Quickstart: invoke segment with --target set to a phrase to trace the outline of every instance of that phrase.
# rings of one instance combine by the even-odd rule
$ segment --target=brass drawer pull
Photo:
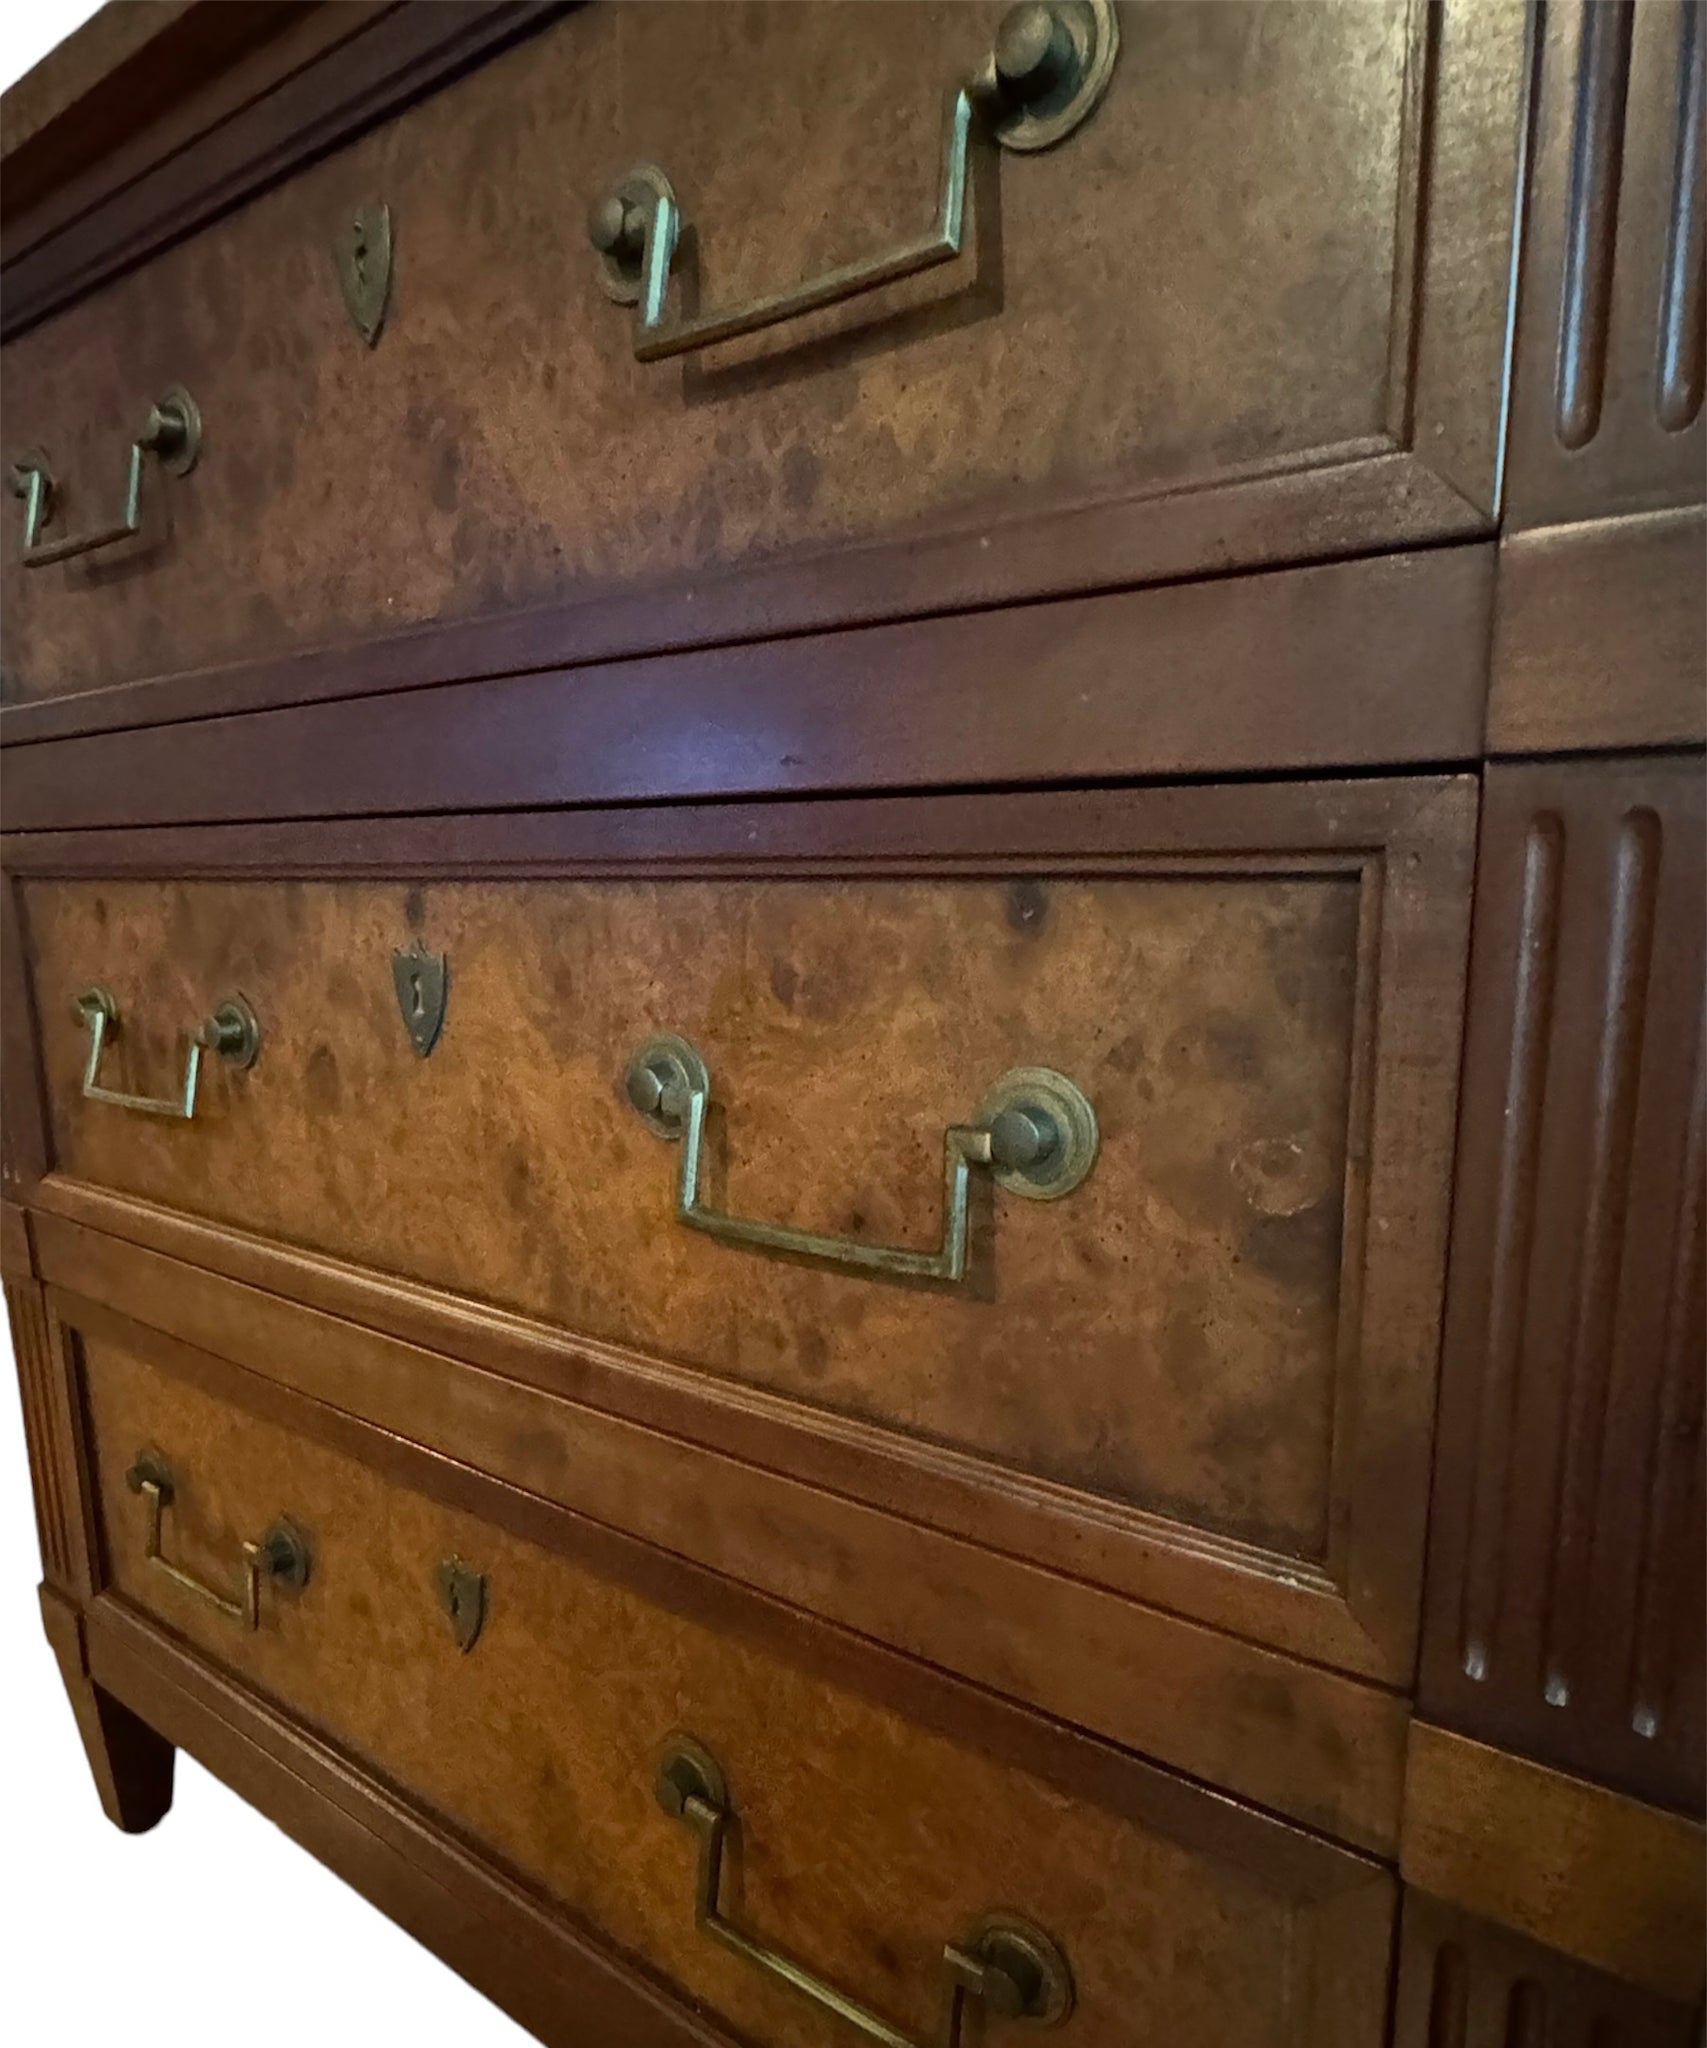
[[[671,1737],[660,1762],[654,1789],[661,1808],[693,1829],[699,1841],[694,1924],[729,1950],[794,1989],[882,2048],[919,2048],[912,2039],[797,1961],[737,1926],[721,1909],[724,1841],[734,1818],[723,1775],[715,1760],[690,1737]],[[962,1941],[944,1946],[944,2003],[936,2041],[940,2048],[961,2048],[968,2041],[967,2020],[970,2006],[980,2003],[990,2019],[1054,2026],[1069,2017],[1074,1990],[1066,1959],[1050,1937],[1024,1921],[1005,1915],[988,1915]]]
[[[960,1282],[966,1270],[971,1166],[987,1168],[999,1186],[1029,1199],[1054,1200],[1080,1186],[1094,1162],[1098,1145],[1097,1121],[1090,1102],[1069,1079],[1046,1068],[1015,1068],[996,1082],[973,1124],[949,1126],[944,1135],[945,1171],[942,1241],[933,1252],[888,1246],[723,1213],[704,1206],[700,1184],[704,1128],[710,1101],[710,1079],[704,1061],[690,1043],[669,1033],[644,1041],[627,1068],[626,1090],[632,1106],[658,1135],[683,1145],[677,1202],[678,1221],[720,1239],[897,1277]]]
[[[588,236],[601,257],[604,289],[618,303],[639,305],[633,352],[644,363],[709,346],[774,325],[946,263],[962,248],[969,150],[975,126],[1006,148],[1032,152],[1062,140],[1086,119],[1105,93],[1118,49],[1118,30],[1111,0],[1028,0],[1004,17],[990,55],[973,78],[948,94],[936,221],[930,231],[881,252],[738,307],[692,317],[666,318],[667,287],[684,223],[670,180],[656,165],[641,164],[620,180],[589,214]]]
[[[194,1116],[203,1051],[212,1051],[242,1069],[252,1065],[259,1051],[260,1027],[252,1009],[241,995],[228,996],[203,1022],[189,1044],[181,1092],[177,1096],[160,1098],[130,1094],[99,1085],[97,1077],[107,1039],[119,1030],[119,1010],[109,991],[96,987],[77,996],[73,1011],[91,1034],[81,1093],[88,1099],[134,1111],[187,1120]]]
[[[13,463],[11,489],[25,504],[22,560],[25,567],[43,566],[102,550],[136,535],[140,531],[142,478],[146,458],[152,453],[166,473],[183,477],[193,468],[199,452],[202,431],[199,409],[187,391],[174,387],[151,407],[147,420],[130,449],[123,514],[117,522],[91,532],[43,542],[39,536],[53,518],[56,487],[44,457],[32,455]]]
[[[312,1558],[305,1535],[282,1517],[257,1541],[244,1541],[242,1546],[244,1579],[240,1593],[233,1598],[169,1561],[163,1554],[162,1529],[164,1510],[174,1499],[174,1483],[169,1466],[158,1452],[144,1451],[126,1474],[127,1485],[147,1502],[149,1517],[144,1554],[146,1560],[175,1584],[205,1601],[219,1612],[242,1623],[247,1632],[259,1631],[261,1589],[264,1579],[289,1590],[300,1590],[309,1580]]]

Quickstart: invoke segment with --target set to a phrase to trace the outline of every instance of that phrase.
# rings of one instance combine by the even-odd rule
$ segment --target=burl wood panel
[[[1700,0],[1573,0],[1543,10],[1534,145],[1516,337],[1507,512],[1512,526],[1533,527],[1702,500],[1707,440],[1702,408],[1707,369],[1707,163],[1703,146],[1704,95],[1707,91],[1707,25]]]
[[[1697,2048],[1696,2017],[1688,2006],[1661,1999],[1415,1891],[1407,1889],[1403,1906],[1394,2048]]]
[[[919,233],[934,214],[942,96],[983,54],[1003,5],[795,5],[587,8],[19,339],[7,354],[8,435],[45,448],[63,485],[65,531],[109,515],[131,437],[168,384],[188,385],[208,423],[195,475],[149,488],[148,535],[121,552],[24,573],[9,538],[1,572],[12,697],[69,691],[381,629],[848,544],[919,524],[979,534],[1028,510],[1243,479],[1396,449],[1409,428],[1425,60],[1422,11],[1406,5],[1142,5],[1125,10],[1125,49],[1107,101],[1088,127],[1048,154],[984,164],[975,181],[976,249],[947,271],[687,364],[633,362],[630,311],[606,300],[583,226],[587,206],[639,158],[662,163],[683,198],[704,302],[731,304]],[[1460,253],[1430,276],[1444,306],[1425,336],[1459,381],[1430,397],[1428,440],[1479,472],[1498,407],[1488,381],[1463,369],[1504,332],[1503,307]],[[373,195],[394,209],[398,267],[386,333],[371,355],[348,323],[329,246],[351,206]],[[1481,129],[1515,130],[1516,107],[1478,100],[1479,37],[1453,17],[1451,122],[1480,166]],[[1469,245],[1499,254],[1505,202]],[[1205,544],[1219,567],[1242,545],[1226,535]]]
[[[691,1839],[652,1802],[654,1755],[672,1730],[689,1728],[725,1765],[740,1818],[739,1917],[927,2040],[935,2020],[941,1945],[992,1904],[1028,1914],[1063,1941],[1074,1969],[1079,2003],[1066,2039],[1083,2048],[1127,2048],[1137,2013],[1159,2041],[1371,2048],[1381,2031],[1393,1887],[1379,1867],[1203,1795],[1202,1824],[1107,1812],[641,1600],[527,1544],[382,1481],[362,1465],[238,1412],[105,1342],[87,1343],[85,1374],[112,1578],[117,1589],[383,1770],[536,1880],[599,1934],[772,2048],[831,2048],[841,2030],[693,1932]],[[142,1562],[143,1510],[121,1475],[147,1442],[168,1454],[180,1487],[166,1526],[169,1555],[218,1582],[228,1578],[240,1543],[285,1508],[312,1534],[315,1573],[302,1595],[267,1599],[260,1633],[245,1636]],[[453,1553],[489,1576],[489,1619],[472,1653],[461,1654],[434,1596],[434,1567]]]
[[[1703,778],[1699,756],[1499,768],[1487,776],[1420,1696],[1432,1717],[1646,1797],[1699,1807],[1703,1748]]]
[[[545,1316],[579,1333],[640,1348],[1315,1561],[1326,1556],[1349,1160],[1364,1140],[1356,1071],[1368,1029],[1356,871],[1292,876],[1269,872],[1178,877],[460,884],[43,884],[28,893],[60,1168],[83,1178]],[[975,1268],[960,1291],[828,1270],[717,1243],[673,1221],[678,1152],[639,1122],[621,1088],[629,1053],[661,1028],[689,1035],[712,1069],[711,1187],[728,1210],[880,1242],[930,1245],[940,1236],[942,1137],[1011,1065],[1050,1065],[1077,1079],[1097,1108],[1104,1142],[1091,1179],[1067,1199],[1039,1204],[982,1189]],[[95,980],[113,988],[125,1023],[104,1080],[152,1094],[177,1085],[189,1024],[230,987],[244,990],[263,1021],[264,1051],[247,1075],[210,1065],[194,1125],[137,1116],[80,1098],[85,1039],[69,997]],[[452,963],[446,1031],[425,1062],[409,1046],[391,981],[391,949],[417,932]]]

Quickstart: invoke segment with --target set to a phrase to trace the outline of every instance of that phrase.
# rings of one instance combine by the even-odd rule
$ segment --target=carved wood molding
[[[85,1595],[93,1582],[69,1398],[62,1334],[54,1327],[40,1282],[8,1276],[5,1292],[20,1394],[44,1574],[51,1587]]]
[[[1692,2008],[1609,1976],[1412,1889],[1403,1905],[1393,2048],[1566,2048],[1698,2048],[1698,2013]]]
[[[1528,194],[1514,383],[1508,509],[1511,524],[1525,528],[1701,500],[1704,439],[1703,388],[1707,381],[1707,283],[1703,283],[1707,208],[1703,134],[1707,65],[1702,0],[1570,0],[1541,10],[1534,148]]]
[[[1489,1740],[1663,1801],[1697,1807],[1702,1794],[1703,992],[1703,781],[1699,756],[1491,769],[1484,812],[1420,1695],[1425,1712]]]

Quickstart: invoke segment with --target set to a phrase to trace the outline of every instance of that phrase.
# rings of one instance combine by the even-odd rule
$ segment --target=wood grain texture
[[[264,1020],[266,1056],[250,1076],[209,1075],[196,1129],[126,1117],[79,1097],[84,1042],[65,999],[46,1005],[56,1162],[65,1174],[451,1290],[469,1283],[502,1307],[1321,1565],[1325,1562],[1349,1154],[1364,1144],[1352,1073],[1368,1026],[1359,1009],[1359,876],[1164,880],[571,882],[395,888],[313,885],[258,900],[253,885],[65,885],[30,897],[41,993],[98,979],[124,993],[104,1085],[169,1095],[193,1013],[241,987]],[[684,1030],[712,1067],[720,1206],[876,1243],[929,1244],[940,1232],[942,1138],[1011,1066],[1051,1065],[1075,1077],[1098,1108],[1104,1145],[1091,1183],[1060,1204],[981,1203],[981,1275],[933,1290],[767,1258],[682,1229],[671,1213],[679,1153],[642,1126],[620,1093],[628,1053],[657,1029]],[[452,961],[453,1014],[431,1060],[418,1065],[398,1017],[389,953],[417,932]],[[1122,998],[1142,979],[1149,995],[1139,1015]]]
[[[1515,344],[1512,418],[1506,502],[1509,528],[1526,529],[1702,501],[1707,432],[1701,408],[1704,303],[1701,278],[1703,42],[1701,0],[1575,0],[1542,13],[1534,138]]]
[[[1500,550],[1488,718],[1489,751],[1510,754],[1700,743],[1707,735],[1707,522],[1698,508],[1532,531],[1514,536]]]
[[[1394,2048],[1696,2048],[1698,2016],[1690,2008],[1610,1977],[1413,1890],[1407,1890],[1403,1906]]]
[[[1041,1525],[1088,1513],[1065,1561],[1155,1596],[1115,1551],[1235,1544],[1271,1553],[1270,1573],[1338,1594],[1351,1629],[1288,1644],[1396,1680],[1411,1653],[1472,803],[1467,784],[1431,783],[1106,800],[1074,826],[1034,800],[953,801],[937,809],[936,854],[884,852],[888,831],[930,825],[907,807],[658,816],[621,844],[600,819],[541,821],[565,880],[498,884],[28,883],[39,991],[106,978],[133,1021],[114,1049],[114,1075],[157,1088],[182,1058],[180,1020],[240,986],[262,1013],[267,1050],[251,1074],[211,1076],[198,1123],[174,1129],[80,1101],[83,1037],[71,1017],[45,1030],[61,1174],[445,1290],[465,1291],[472,1252],[492,1304],[700,1376],[780,1397],[896,1447],[938,1446],[975,1490],[1034,1493]],[[713,1062],[723,1196],[736,1210],[916,1244],[940,1230],[940,1136],[1012,1064],[1053,1063],[1088,1089],[1105,1131],[1097,1173],[1067,1202],[981,1208],[972,1283],[963,1290],[906,1287],[728,1249],[672,1222],[673,1153],[634,1118],[620,1091],[628,1054],[651,1029],[685,1029]],[[441,1047],[418,1062],[398,1019],[388,955],[415,931],[452,958],[451,1012]],[[770,845],[865,846],[867,868],[809,879],[787,860],[766,879],[713,879],[716,846],[763,864]],[[529,859],[529,827],[514,821],[492,836],[492,858]],[[937,1520],[941,1495],[911,1458],[910,1511]],[[835,1483],[885,1499],[899,1476],[858,1479],[849,1457]],[[996,1540],[1049,1555],[1016,1513]],[[456,1350],[463,1339],[443,1321],[402,1332]],[[274,1167],[262,1180],[245,1170],[262,1127]],[[1217,1577],[1264,1563],[1223,1549]],[[606,878],[573,880],[579,843]],[[330,850],[322,828],[297,842],[318,863]],[[641,879],[673,854],[690,874]],[[532,1372],[566,1369],[536,1344]],[[684,1407],[665,1426],[701,1435]]]
[[[875,1509],[473,1370],[279,1299],[44,1219],[44,1254],[55,1312],[71,1329],[105,1336],[218,1393],[234,1379],[230,1360],[266,1377],[234,1397],[258,1413],[279,1388],[317,1404],[297,1427],[327,1431],[323,1405],[462,1467],[467,1505],[488,1519],[502,1519],[477,1471],[585,1519],[551,1518],[552,1541],[593,1542],[588,1524],[693,1560],[737,1584],[975,1681],[1358,1846],[1391,1855],[1397,1843],[1407,1705],[1392,1693],[1248,1644],[1067,1577],[919,1527],[905,1512]]]
[[[40,1590],[42,1624],[58,1663],[102,1807],[109,1820],[124,1833],[143,1833],[157,1825],[172,1805],[176,1756],[170,1742],[92,1680],[89,1668],[82,1611],[58,1589],[44,1584]]]
[[[1295,1655],[1364,1670],[1371,1646],[1332,1581],[1233,1542],[1180,1542],[1164,1523],[1132,1525],[1062,1491],[998,1475],[975,1461],[818,1415],[775,1397],[718,1383],[443,1294],[54,1176],[39,1191],[51,1270],[64,1286],[123,1301],[138,1277],[109,1237],[134,1246],[200,1269],[490,1372],[847,1498],[862,1499],[954,1537],[1012,1554]],[[219,1312],[218,1328],[234,1329],[241,1349],[244,1317]],[[359,1367],[345,1383],[345,1399],[356,1401],[365,1378]],[[181,1291],[173,1327],[187,1326]],[[586,1485],[586,1460],[576,1460],[580,1487]],[[79,1227],[70,1235],[55,1228],[60,1220]],[[278,1369],[276,1342],[267,1359]]]
[[[1426,1711],[1453,1726],[1655,1799],[1700,1807],[1702,1726],[1703,784],[1699,757],[1500,768],[1490,772],[1478,896],[1421,1693]]]
[[[1400,1866],[1407,1883],[1665,1998],[1686,2004],[1702,1994],[1707,1844],[1701,1824],[1415,1720],[1408,1745]]]
[[[22,705],[0,714],[7,741],[101,727],[92,737],[0,752],[0,789],[8,832],[75,827],[805,791],[838,785],[911,787],[1474,758],[1481,745],[1494,566],[1492,549],[1477,546],[1231,580],[563,670],[561,619],[430,634],[232,673]],[[727,636],[732,615],[714,591],[672,611],[624,603],[616,632],[644,613],[647,644]],[[822,578],[798,570],[770,631],[810,622],[825,593]],[[259,703],[335,697],[359,688],[374,691],[359,704],[313,701],[250,719],[229,715]],[[608,654],[609,639],[580,640],[569,622],[570,652]],[[158,713],[189,718],[159,730],[118,730]],[[753,584],[740,577],[718,587],[744,606]],[[505,666],[546,672],[457,683]],[[919,606],[935,608],[941,594],[920,589]]]
[[[124,559],[5,574],[10,696],[29,697],[267,654],[419,618],[465,616],[895,538],[951,540],[931,569],[937,604],[1118,583],[1487,529],[1496,441],[1518,106],[1475,80],[1517,80],[1511,22],[1465,6],[1435,50],[1425,12],[1397,0],[1348,9],[1262,5],[1145,8],[1105,108],[1061,151],[984,166],[975,182],[976,248],[949,273],[686,367],[635,364],[627,314],[606,301],[576,221],[636,156],[666,162],[695,224],[694,260],[707,301],[736,299],[889,242],[933,209],[940,93],[981,56],[1001,7],[967,7],[859,7],[585,9],[17,339],[8,355],[11,416],[84,497],[115,463],[157,384],[188,383],[210,424],[203,461]],[[325,249],[329,221],[369,188],[386,191],[405,244],[383,356],[353,348]],[[1245,204],[1228,209],[1197,174],[1205,122],[1235,151]],[[1427,387],[1414,385],[1418,279],[1428,270],[1438,305]],[[1445,65],[1454,127],[1425,162],[1430,79]],[[1068,524],[1042,549],[1017,524],[1045,513]],[[386,541],[398,501],[418,507],[405,548]],[[796,165],[785,206],[768,168],[779,149]],[[1316,473],[1301,523],[1284,479]],[[1427,265],[1423,229],[1460,253]],[[1430,446],[1406,439],[1420,401]],[[338,449],[336,493],[316,452]],[[1357,471],[1387,463],[1368,494]]]
[[[935,2014],[939,1946],[995,1900],[1052,1927],[1073,1958],[1079,2041],[1125,2043],[1132,2009],[1149,2011],[1170,2039],[1361,2045],[1378,2025],[1393,1894],[1378,1868],[1255,1818],[1240,1866],[1072,1799],[657,1610],[477,1523],[400,1492],[357,1465],[227,1409],[126,1353],[91,1340],[85,1357],[114,1584],[124,1595],[386,1772],[539,1883],[615,1949],[638,1958],[755,2040],[787,2048],[829,2043],[835,2029],[694,1934],[691,1916],[692,1841],[655,1809],[650,1786],[656,1749],[674,1727],[691,1727],[725,1763],[742,1819],[742,1916],[925,2037]],[[237,1634],[140,1563],[141,1506],[122,1481],[139,1437],[164,1447],[181,1481],[171,1520],[184,1560],[215,1576],[240,1532],[284,1503],[312,1534],[318,1569],[299,1600],[268,1606],[258,1635]],[[432,1565],[454,1552],[489,1572],[490,1618],[473,1654],[460,1655],[431,1591]]]
[[[561,8],[541,0],[346,0],[334,6],[289,0],[248,0],[241,8],[216,4],[140,10],[172,17],[130,57],[87,79],[16,151],[7,153],[1,246],[5,295],[0,334],[8,340],[68,303],[87,295],[538,26]]]
[[[608,2048],[746,2048],[721,2027],[682,2005],[651,1975],[600,1946],[538,1891],[442,1821],[313,1732],[195,1654],[180,1639],[112,1600],[97,1601],[85,1625],[90,1661],[102,1687],[230,1787],[480,1990],[548,2048],[582,2048],[591,2039]]]
[[[934,1664],[880,1643],[870,1634],[815,1617],[688,1555],[603,1524],[375,1422],[330,1405],[290,1382],[229,1361],[83,1298],[55,1292],[68,1324],[202,1390],[209,1398],[363,1464],[386,1482],[550,1553],[652,1605],[791,1664],[804,1675],[868,1699],[913,1725],[971,1746],[991,1760],[1168,1832],[1196,1824],[1204,1843],[1236,1860],[1248,1844],[1248,1805],[1223,1797],[1206,1808],[1194,1780],[981,1686],[969,1686]],[[455,1367],[441,1359],[434,1369],[448,1381],[458,1379]],[[1397,1806],[1386,1854],[1397,1854]],[[1163,1653],[1157,1661],[1173,1672],[1184,1662]],[[1399,1729],[1397,1763],[1402,1770],[1403,1730]],[[1307,1695],[1298,1719],[1311,1719]]]

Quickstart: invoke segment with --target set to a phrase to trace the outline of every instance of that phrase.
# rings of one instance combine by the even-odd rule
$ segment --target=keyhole
[[[424,1018],[424,1003],[422,993],[420,972],[416,970],[411,973],[411,994],[412,1014],[417,1019]]]
[[[358,276],[364,274],[368,250],[364,226],[359,219],[352,223],[353,239],[353,263]]]

